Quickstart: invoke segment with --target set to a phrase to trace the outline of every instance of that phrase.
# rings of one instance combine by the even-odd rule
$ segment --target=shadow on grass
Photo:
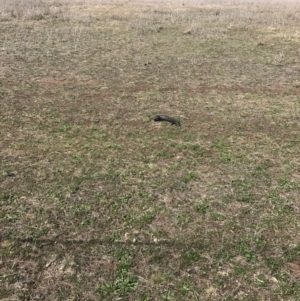
[[[181,242],[168,241],[164,240],[155,242],[145,241],[147,242],[137,241],[134,242],[130,241],[119,241],[101,240],[97,239],[83,240],[78,240],[74,239],[70,240],[66,239],[67,240],[56,238],[58,239],[38,239],[27,238],[23,239],[15,239],[10,241],[17,244],[21,244],[25,243],[32,244],[47,246],[63,245],[68,246],[76,245],[80,246],[89,245],[115,246],[159,246],[185,248],[204,246],[204,241],[196,241],[191,243]]]

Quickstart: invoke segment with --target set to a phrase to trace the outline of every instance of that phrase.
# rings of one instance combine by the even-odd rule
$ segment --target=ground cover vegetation
[[[168,1],[1,1],[0,6],[0,145],[0,300],[137,300],[300,300],[300,201],[299,197],[300,177],[299,144],[300,140],[300,5],[291,1]],[[165,123],[156,123],[151,119],[158,114],[166,114],[181,120],[182,128]]]

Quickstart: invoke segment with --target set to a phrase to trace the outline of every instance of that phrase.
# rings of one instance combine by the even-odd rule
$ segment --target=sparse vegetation
[[[0,112],[0,206],[0,300],[250,300],[295,301],[300,299],[299,143],[300,139],[299,26],[300,14],[299,3],[288,1],[280,3],[257,1],[175,1],[164,3],[157,1],[1,1],[0,6]],[[181,128],[151,121],[156,114],[169,114],[181,120]]]

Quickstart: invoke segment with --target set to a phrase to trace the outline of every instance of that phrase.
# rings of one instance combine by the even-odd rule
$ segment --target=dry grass
[[[161,3],[157,1],[0,1],[0,144],[0,208],[0,300],[273,300],[299,300],[300,240],[299,206],[300,170],[299,155],[300,127],[299,123],[300,67],[299,54],[300,34],[299,27],[300,11],[297,2],[229,1],[172,1]],[[168,114],[182,120],[182,128],[153,122],[152,117],[159,113]]]

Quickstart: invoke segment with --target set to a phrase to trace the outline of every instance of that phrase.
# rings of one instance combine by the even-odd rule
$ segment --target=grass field
[[[162,3],[155,1],[0,1],[0,291],[0,300],[132,300],[136,301],[195,300],[300,301],[300,30],[300,4],[292,1],[171,1]],[[181,120],[182,128],[152,121],[155,114],[167,114]]]

